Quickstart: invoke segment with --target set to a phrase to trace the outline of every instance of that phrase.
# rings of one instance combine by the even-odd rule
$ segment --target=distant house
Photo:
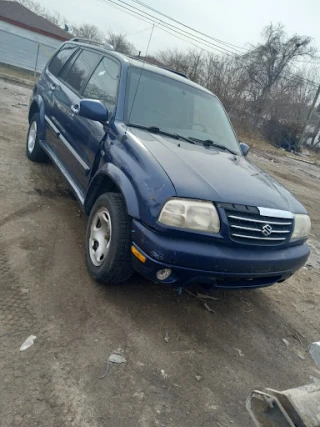
[[[36,14],[17,2],[0,0],[0,63],[7,64],[28,70],[41,72],[50,57],[60,44],[64,41],[72,37],[69,33],[63,30],[46,19]]]

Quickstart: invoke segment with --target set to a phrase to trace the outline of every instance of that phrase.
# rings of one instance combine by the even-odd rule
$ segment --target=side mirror
[[[86,99],[84,99],[80,101],[80,102],[78,114],[83,117],[96,121],[104,123],[107,122],[108,118],[108,110],[102,102],[98,100]]]
[[[241,151],[244,156],[248,156],[247,155],[250,149],[249,145],[245,144],[247,143],[240,142],[240,147]]]

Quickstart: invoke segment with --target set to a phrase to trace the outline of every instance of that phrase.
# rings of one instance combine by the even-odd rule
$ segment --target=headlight
[[[170,199],[164,206],[159,217],[159,222],[173,227],[217,233],[220,231],[220,221],[218,213],[212,202],[183,199]]]
[[[294,230],[291,239],[300,239],[307,238],[310,232],[311,228],[311,221],[309,216],[304,214],[294,214]]]

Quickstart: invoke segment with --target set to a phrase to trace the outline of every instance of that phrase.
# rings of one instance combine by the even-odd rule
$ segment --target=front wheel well
[[[120,193],[123,197],[122,193],[116,183],[108,176],[103,174],[96,177],[93,182],[90,186],[90,192],[85,200],[85,204],[84,209],[86,214],[89,215],[94,204],[97,199],[103,194],[109,192],[116,193]]]
[[[30,107],[29,111],[28,120],[30,124],[32,118],[34,115],[35,114],[40,112],[38,105],[36,102],[33,102]]]

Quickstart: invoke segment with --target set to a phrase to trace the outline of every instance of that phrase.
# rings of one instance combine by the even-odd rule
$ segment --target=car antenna
[[[132,103],[131,110],[130,108],[130,113],[128,119],[128,121],[130,124],[130,120],[133,109],[137,94],[140,83],[141,78],[145,63],[145,61],[144,61],[141,68],[139,77],[136,89]],[[145,58],[147,57],[150,45],[154,30],[155,26],[155,24],[152,25],[152,26],[150,35],[146,50],[145,57]],[[126,135],[128,129],[128,125],[125,132]],[[140,58],[141,51],[139,51],[139,56]]]

